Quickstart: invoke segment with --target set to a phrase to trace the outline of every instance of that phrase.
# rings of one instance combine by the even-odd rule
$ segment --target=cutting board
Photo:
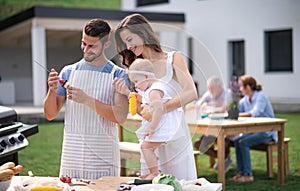
[[[120,184],[120,183],[124,182],[133,181],[133,180],[138,177],[119,177],[105,176],[107,177],[103,177],[100,179],[93,181],[96,184],[90,184],[86,186],[76,186],[75,190],[78,191],[116,191]]]

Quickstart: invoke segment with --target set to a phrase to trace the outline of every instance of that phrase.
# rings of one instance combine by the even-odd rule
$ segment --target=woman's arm
[[[251,117],[251,113],[249,112],[240,112],[239,115],[239,117]]]
[[[174,55],[173,64],[173,69],[174,73],[173,74],[173,78],[181,85],[182,89],[179,93],[170,100],[168,102],[164,104],[165,108],[165,112],[167,112],[183,106],[197,99],[198,97],[197,91],[192,77],[188,70],[186,63],[182,55],[178,52],[177,51]]]

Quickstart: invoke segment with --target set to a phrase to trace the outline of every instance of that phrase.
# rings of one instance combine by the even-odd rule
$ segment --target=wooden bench
[[[276,161],[277,163],[277,156],[273,156],[273,153],[278,150],[277,149],[278,147],[277,142],[270,142],[262,144],[261,144],[251,147],[251,150],[263,151],[266,152],[266,156],[267,172],[268,177],[273,177],[274,175],[273,169],[273,165]],[[286,176],[289,172],[289,168],[288,149],[288,143],[292,140],[289,138],[284,138],[284,149],[283,147],[284,155],[284,172]],[[215,162],[215,158],[214,157],[210,157],[210,165],[212,168]],[[234,144],[230,144],[230,146],[234,147]]]
[[[121,176],[126,176],[126,160],[130,159],[133,160],[140,160],[140,144],[136,143],[128,142],[121,142],[119,143],[120,149],[121,167],[121,173],[120,171]],[[194,158],[196,166],[197,171],[198,173],[198,168],[197,163],[198,157],[200,154],[200,152],[198,151],[194,151]]]

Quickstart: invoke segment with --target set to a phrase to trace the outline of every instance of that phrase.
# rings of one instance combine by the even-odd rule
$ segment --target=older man
[[[199,100],[196,104],[200,109],[201,114],[202,112],[202,117],[206,117],[207,114],[216,113],[223,113],[227,111],[229,102],[231,97],[231,93],[230,90],[224,89],[221,79],[216,76],[211,76],[207,81],[207,90]],[[217,158],[217,152],[214,148],[214,144],[216,140],[216,137],[211,135],[203,135],[197,139],[194,144],[195,147],[200,150],[200,152],[208,155]],[[225,158],[226,156],[225,163],[225,171],[228,172],[229,168],[232,163],[230,156],[230,150],[229,145],[230,141],[230,137],[226,137],[225,142]],[[214,168],[217,168],[217,162],[214,166]]]

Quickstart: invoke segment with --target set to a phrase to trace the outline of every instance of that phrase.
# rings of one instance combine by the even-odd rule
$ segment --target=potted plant
[[[237,76],[233,76],[231,81],[230,81],[231,99],[228,106],[228,118],[231,119],[238,119],[239,113],[239,103],[241,96],[240,98],[240,93],[239,89],[238,80]]]

